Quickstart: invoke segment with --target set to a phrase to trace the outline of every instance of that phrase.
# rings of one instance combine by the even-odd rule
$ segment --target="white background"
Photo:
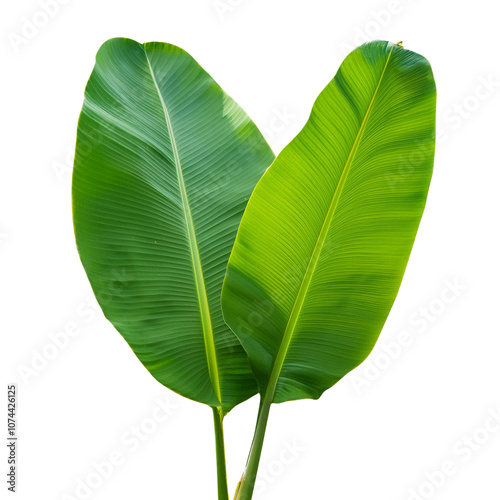
[[[119,335],[92,304],[92,293],[74,247],[70,204],[71,155],[84,88],[100,44],[111,37],[124,36],[141,41],[165,41],[184,47],[253,118],[277,154],[304,125],[316,96],[336,72],[348,48],[369,39],[403,40],[405,47],[420,53],[431,61],[437,83],[439,136],[434,174],[426,210],[400,293],[377,345],[369,359],[317,401],[293,402],[273,407],[261,464],[261,474],[255,499],[402,500],[428,498],[444,500],[497,500],[500,496],[500,427],[489,416],[500,412],[498,219],[500,82],[498,21],[500,12],[494,1],[377,0],[352,2],[271,0],[220,0],[218,9],[212,0],[60,0],[53,16],[45,20],[38,0],[2,2],[1,60],[2,176],[0,183],[0,234],[2,365],[2,411],[6,413],[6,383],[18,383],[19,499],[63,500],[83,498],[76,485],[91,480],[90,499],[216,499],[211,410],[162,388],[142,366]],[[225,420],[230,491],[234,488],[246,461],[258,402],[255,398],[235,409]],[[93,463],[107,460],[121,453],[121,463],[105,478],[96,475]],[[162,416],[156,397],[177,407],[163,423],[150,420]],[[130,438],[133,427],[142,425],[149,433],[136,449]],[[54,334],[73,332],[64,347],[54,348]],[[435,487],[427,478],[448,462],[454,474],[434,474]],[[42,25],[22,40],[31,19]],[[0,460],[5,471],[7,450],[3,445]],[[405,346],[394,345],[405,331]],[[282,451],[295,446],[295,454]]]

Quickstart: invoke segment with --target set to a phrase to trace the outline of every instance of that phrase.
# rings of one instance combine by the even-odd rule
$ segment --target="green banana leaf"
[[[223,321],[220,303],[221,288],[227,262],[246,203],[255,185],[275,156],[250,118],[184,50],[169,44],[157,43],[142,44],[119,37],[106,42],[98,52],[95,67],[86,88],[84,104],[79,121],[72,190],[74,227],[79,254],[97,299],[105,315],[123,336],[143,364],[159,382],[185,397],[217,408],[223,414],[258,391],[245,353],[238,340]]]
[[[427,60],[399,45],[378,41],[360,46],[346,58],[335,77],[317,98],[308,122],[291,143],[281,152],[255,188],[245,211],[228,265],[222,296],[223,317],[239,338],[248,355],[265,402],[281,402],[305,398],[316,398],[364,360],[373,348],[398,292],[424,208],[432,172],[435,143],[435,114],[436,92],[431,68]]]

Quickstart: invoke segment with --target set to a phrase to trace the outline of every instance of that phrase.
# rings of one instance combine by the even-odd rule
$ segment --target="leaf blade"
[[[229,263],[222,295],[224,317],[240,339],[248,354],[262,393],[276,402],[306,397],[315,398],[361,362],[370,352],[396,296],[421,216],[431,175],[434,144],[435,90],[430,67],[422,57],[391,44],[376,42],[360,47],[350,54],[335,77],[317,99],[308,122],[299,134],[280,154],[256,187],[243,218]],[[423,157],[415,172],[399,185],[401,201],[386,178],[397,170],[397,155],[410,155],[415,138],[422,142]],[[262,318],[258,328],[251,324],[251,315]]]
[[[184,216],[188,235],[188,239],[195,280],[195,284],[201,316],[201,320],[208,363],[208,372],[219,404],[222,400],[218,369],[210,311],[197,242],[194,226],[182,171],[182,168],[172,123],[169,113],[157,82],[151,62],[145,49],[145,53],[149,69],[163,109],[168,132],[171,142],[181,197]]]
[[[255,393],[255,384],[243,350],[222,319],[219,297],[225,266],[245,203],[253,187],[274,156],[255,126],[247,116],[188,54],[173,45],[154,43],[142,45],[127,39],[112,39],[101,48],[87,90],[79,126],[73,185],[73,203],[75,231],[79,253],[97,298],[106,315],[124,337],[142,362],[159,381],[182,395],[228,411],[235,405]],[[124,274],[124,282],[113,292],[108,289],[115,273]]]

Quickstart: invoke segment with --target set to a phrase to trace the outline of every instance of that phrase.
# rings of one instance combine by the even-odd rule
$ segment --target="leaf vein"
[[[358,132],[345,164],[338,184],[333,195],[332,199],[307,266],[289,317],[281,343],[271,373],[265,394],[264,399],[271,402],[274,400],[275,393],[280,376],[299,316],[307,294],[308,289],[314,273],[333,217],[348,174],[361,139],[369,116],[393,51],[394,45],[390,51],[373,95]]]
[[[190,250],[197,295],[200,311],[209,375],[215,393],[220,404],[222,403],[219,375],[213,330],[208,299],[194,225],[183,175],[182,167],[171,120],[167,107],[160,90],[148,55],[145,47],[143,47],[151,76],[160,100],[163,110],[167,128],[171,143],[179,186]]]

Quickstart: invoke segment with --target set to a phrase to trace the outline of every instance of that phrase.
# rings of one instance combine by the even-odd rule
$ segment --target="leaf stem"
[[[268,419],[273,398],[271,397],[263,397],[260,404],[255,432],[246,467],[237,489],[234,500],[251,500],[255,484],[261,454],[263,446]]]
[[[213,407],[214,425],[215,441],[216,447],[217,469],[218,495],[218,500],[229,500],[227,481],[224,438],[223,423],[223,416],[222,409]]]

